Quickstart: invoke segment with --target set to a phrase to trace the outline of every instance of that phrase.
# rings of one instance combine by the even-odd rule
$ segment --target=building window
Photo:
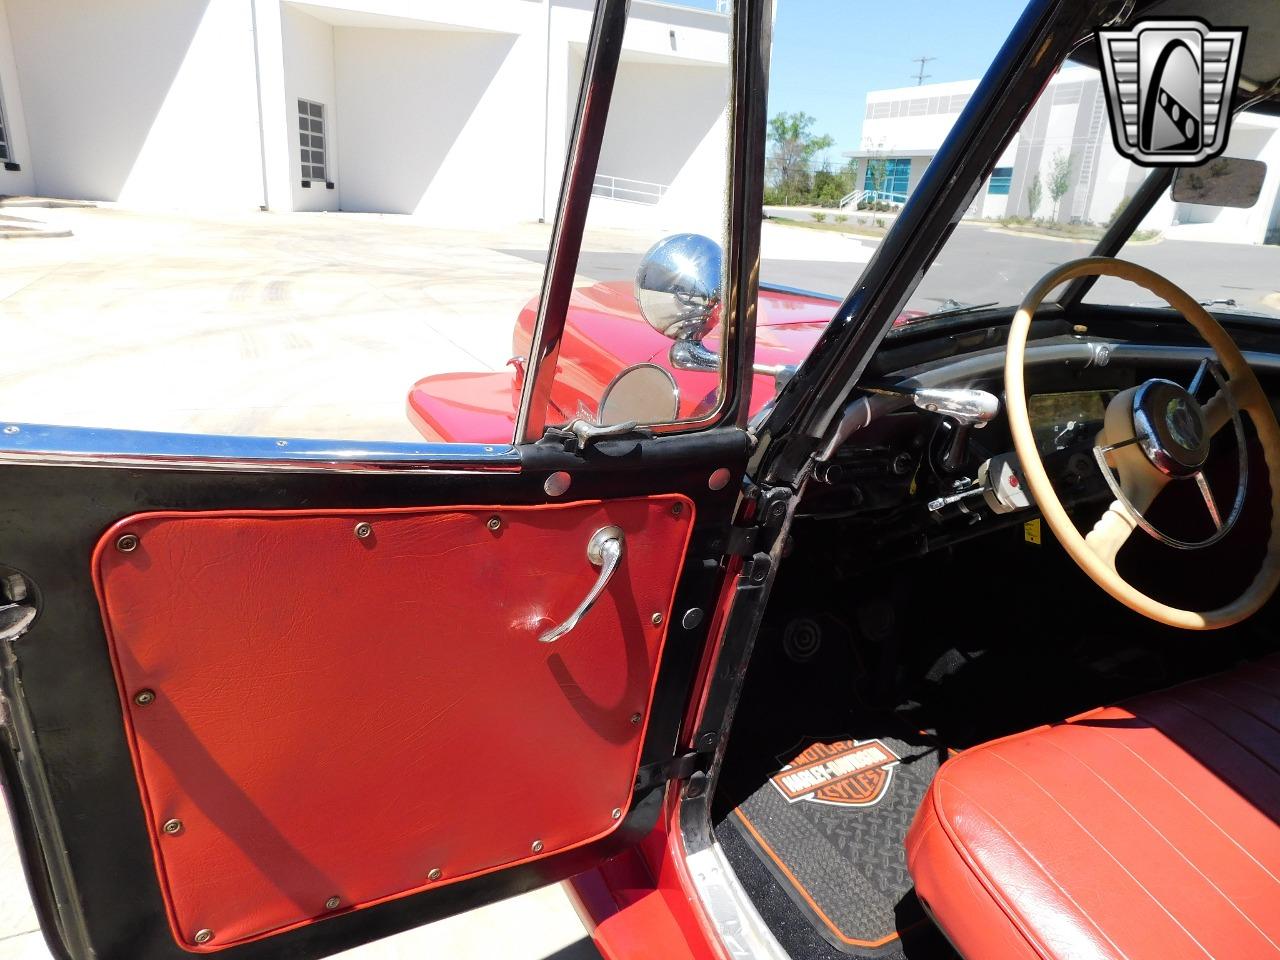
[[[988,193],[994,195],[1009,195],[1014,167],[996,167],[993,171],[989,184]]]
[[[298,99],[301,176],[304,182],[316,181],[323,182],[327,181],[326,138],[324,105],[314,102]]]
[[[886,158],[879,161],[873,158],[867,161],[867,168],[864,180],[864,189],[872,194],[872,199],[895,203],[905,203],[909,187],[911,160],[907,158]],[[874,188],[873,172],[877,164],[883,164],[883,181],[878,192]]]

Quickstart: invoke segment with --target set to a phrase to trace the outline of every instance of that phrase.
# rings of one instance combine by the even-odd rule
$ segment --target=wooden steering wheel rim
[[[1239,622],[1256,612],[1270,598],[1280,581],[1280,526],[1274,521],[1280,514],[1280,426],[1264,390],[1230,335],[1197,301],[1164,277],[1131,262],[1105,257],[1092,257],[1067,262],[1051,270],[1028,292],[1012,322],[1007,345],[1005,367],[1005,399],[1014,446],[1028,485],[1042,516],[1066,551],[1087,575],[1114,598],[1136,612],[1169,626],[1197,630],[1219,629]],[[1228,385],[1240,411],[1249,414],[1261,445],[1271,488],[1271,525],[1266,554],[1258,573],[1237,599],[1222,607],[1207,611],[1186,610],[1161,603],[1133,587],[1115,569],[1114,553],[1135,526],[1128,513],[1114,503],[1089,538],[1112,541],[1109,553],[1082,535],[1064,509],[1046,473],[1033,436],[1027,408],[1024,375],[1024,355],[1031,320],[1044,298],[1060,284],[1080,276],[1113,276],[1135,283],[1169,303],[1195,328],[1214,351],[1229,378]],[[1158,474],[1135,444],[1125,448],[1126,467],[1135,469],[1140,486],[1153,479],[1147,471]],[[1103,442],[1114,443],[1127,437],[1115,436],[1115,425],[1130,390],[1110,402]],[[1147,505],[1165,482],[1162,478],[1143,491]],[[1220,424],[1225,413],[1219,408],[1215,413]],[[1132,420],[1127,420],[1129,437],[1133,434]],[[1213,417],[1209,404],[1205,413]]]

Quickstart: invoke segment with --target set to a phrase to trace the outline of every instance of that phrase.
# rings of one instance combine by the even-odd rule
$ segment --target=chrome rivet
[[[288,446],[288,441],[286,440],[280,439],[275,441],[277,447],[284,447]]]
[[[174,818],[165,822],[162,827],[163,832],[171,836],[179,834],[183,831],[183,824],[181,820]]]
[[[611,813],[612,819],[617,820],[621,819],[622,814],[622,810],[619,808],[614,808]]]
[[[724,489],[728,484],[730,477],[730,471],[726,468],[721,467],[714,471],[710,476],[708,480],[708,487],[713,491],[718,491]]]
[[[357,538],[366,539],[372,535],[372,526],[367,522],[360,522],[355,526],[354,531]]]
[[[700,625],[703,620],[704,614],[702,609],[695,607],[686,611],[682,618],[682,625],[685,629],[690,630],[694,629]]]
[[[502,521],[500,517],[495,515],[490,517],[487,522],[487,526],[489,530],[496,532],[500,530],[502,526]]]
[[[655,612],[651,617],[651,623],[656,626],[663,624],[663,615],[659,612]]]
[[[137,692],[133,698],[136,705],[141,706],[146,706],[152,704],[156,698],[156,694],[151,689],[144,689]]]
[[[194,942],[198,944],[204,944],[212,940],[214,933],[211,929],[205,928],[196,932],[193,938]]]
[[[442,876],[442,871],[438,868],[432,868],[427,875],[428,880],[434,882],[440,880]]]
[[[133,534],[124,534],[117,539],[116,546],[119,551],[127,553],[136,550],[139,544],[139,538]]]
[[[332,896],[325,901],[325,909],[330,910],[335,910],[341,905],[341,899],[337,896]]]
[[[678,502],[673,504],[670,511],[673,517],[679,517],[683,513],[684,505]]]
[[[550,496],[559,496],[563,494],[568,490],[571,483],[571,477],[569,473],[564,471],[559,471],[550,475],[544,483],[544,491]]]
[[[534,853],[538,853],[542,851],[544,847],[544,843],[540,840],[536,840],[532,843],[531,848]]]
[[[20,428],[15,425],[8,425],[4,427],[4,433],[11,435],[20,432]]]
[[[636,725],[640,725],[642,718],[642,714],[638,712],[633,714],[630,718],[631,724]]]

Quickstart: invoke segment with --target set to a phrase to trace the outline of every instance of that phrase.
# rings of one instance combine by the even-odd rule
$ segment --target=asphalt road
[[[1078,242],[1006,233],[980,225],[961,224],[907,305],[922,310],[936,309],[947,297],[966,303],[1016,304],[1040,276],[1066,260],[1089,255],[1094,242]],[[1240,307],[1280,317],[1280,247],[1173,240],[1127,246],[1121,255],[1165,275],[1200,299],[1234,298]],[[765,281],[842,296],[850,290],[863,268],[863,263],[765,259],[761,275]],[[632,279],[638,257],[632,253],[587,251],[580,260],[578,273],[600,282]],[[1121,281],[1106,279],[1096,284],[1090,301],[1129,304],[1152,300],[1143,290]],[[541,263],[544,251],[506,249],[501,251]],[[869,259],[880,243],[875,240],[862,240]]]

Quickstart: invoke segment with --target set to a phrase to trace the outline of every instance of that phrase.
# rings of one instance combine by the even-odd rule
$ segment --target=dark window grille
[[[303,181],[327,181],[327,136],[325,126],[324,105],[299,98],[298,103],[301,176]]]

